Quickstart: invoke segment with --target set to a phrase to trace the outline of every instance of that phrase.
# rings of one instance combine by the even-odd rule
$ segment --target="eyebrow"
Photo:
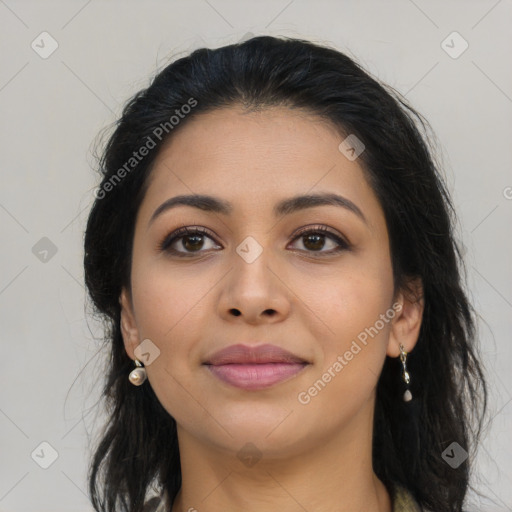
[[[320,193],[297,196],[283,200],[276,204],[273,209],[274,216],[288,215],[306,209],[321,206],[335,206],[343,208],[353,213],[361,219],[364,223],[368,225],[367,219],[357,205],[345,197],[332,193]],[[233,210],[233,205],[227,201],[212,196],[206,195],[195,194],[193,195],[182,195],[171,198],[162,203],[154,212],[148,224],[151,224],[158,216],[167,211],[178,206],[183,205],[193,207],[208,212],[212,212],[229,216]]]

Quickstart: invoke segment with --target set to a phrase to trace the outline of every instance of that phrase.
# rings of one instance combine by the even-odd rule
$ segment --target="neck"
[[[367,510],[378,512],[392,512],[392,506],[389,494],[385,486],[373,472],[371,451],[372,415],[362,422],[360,418],[344,430],[343,434],[315,444],[309,448],[281,458],[266,458],[263,452],[261,460],[245,466],[235,454],[203,445],[177,426],[182,465],[182,486],[173,504],[172,512],[260,512],[295,512],[299,510],[322,512],[349,512]],[[361,423],[366,424],[367,429],[361,429]]]

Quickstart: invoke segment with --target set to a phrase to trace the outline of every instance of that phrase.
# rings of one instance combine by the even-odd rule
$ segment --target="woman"
[[[164,68],[125,108],[101,160],[102,178],[85,232],[85,280],[94,305],[107,321],[106,339],[112,351],[104,390],[111,415],[91,464],[89,488],[96,511],[224,511],[461,511],[486,403],[486,385],[475,347],[473,312],[463,289],[451,202],[420,129],[426,124],[392,89],[383,87],[343,53],[302,40],[258,36],[245,42],[213,50],[202,48]]]

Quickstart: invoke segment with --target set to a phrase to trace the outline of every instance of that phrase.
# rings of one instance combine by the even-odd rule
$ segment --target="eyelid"
[[[313,224],[301,228],[292,235],[293,239],[291,240],[294,241],[301,236],[308,233],[312,232],[314,233],[319,232],[326,235],[329,235],[335,239],[349,246],[351,245],[347,238],[340,233],[337,232],[326,226],[319,224]]]
[[[177,240],[187,235],[190,235],[198,233],[205,235],[212,239],[216,244],[215,235],[209,230],[201,226],[183,226],[176,229],[164,237],[162,241],[158,243],[158,249],[163,252],[169,251],[169,246]],[[179,253],[179,251],[175,251],[175,253]],[[185,252],[180,254],[186,254]]]
[[[333,231],[327,226],[316,224],[304,226],[291,235],[291,244],[302,236],[309,234],[319,233],[334,241],[337,245],[337,248],[326,251],[318,251],[296,250],[301,253],[318,255],[319,257],[333,255],[351,249],[352,245],[345,236]],[[188,235],[200,234],[210,238],[217,246],[216,236],[208,229],[201,226],[183,226],[176,229],[166,236],[158,244],[159,251],[164,252],[169,252],[175,255],[186,257],[194,255],[194,252],[186,252],[169,249],[170,245],[176,241]],[[208,251],[197,251],[197,255]]]

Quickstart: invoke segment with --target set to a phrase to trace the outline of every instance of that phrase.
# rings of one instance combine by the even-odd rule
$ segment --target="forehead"
[[[258,174],[277,179],[281,176],[285,177],[288,171],[293,170],[293,174],[306,173],[312,165],[315,168],[327,162],[332,162],[332,155],[336,155],[341,137],[333,127],[323,119],[300,110],[281,107],[274,107],[256,111],[248,111],[239,106],[219,109],[196,115],[179,128],[163,146],[155,162],[154,170],[164,170],[167,165],[173,165],[177,168],[187,169],[194,175],[203,172],[212,175],[212,169],[216,170],[215,179],[221,179],[223,170],[229,171],[231,177],[242,174]]]
[[[154,206],[170,197],[185,194],[209,194],[226,198],[239,210],[247,207],[254,214],[255,209],[260,210],[266,205],[270,208],[281,198],[301,194],[312,193],[319,190],[339,193],[357,203],[376,203],[376,199],[365,178],[364,172],[357,160],[351,161],[338,149],[345,136],[330,123],[319,117],[305,111],[283,107],[274,107],[256,111],[248,111],[240,107],[230,107],[197,114],[176,131],[161,149],[154,163],[145,200]],[[373,208],[379,209],[379,204],[373,204]]]

